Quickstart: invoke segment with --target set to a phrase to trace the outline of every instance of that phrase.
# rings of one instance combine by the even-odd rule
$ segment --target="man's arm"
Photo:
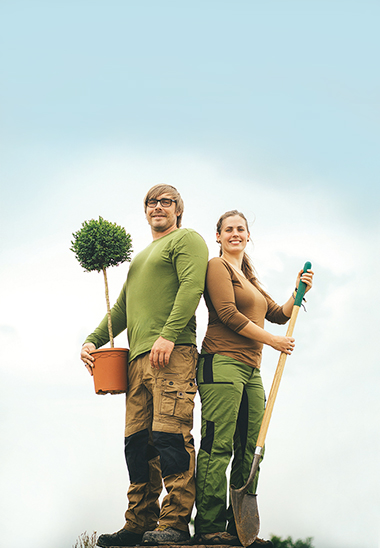
[[[204,289],[205,279],[207,267],[208,253],[207,247],[202,237],[194,231],[185,234],[181,240],[176,243],[176,247],[173,251],[172,259],[176,270],[179,286],[175,300],[170,314],[162,330],[159,338],[155,341],[150,354],[150,362],[153,368],[163,367],[168,364],[175,342],[194,314]]]
[[[108,319],[107,314],[105,316],[96,329],[87,337],[83,346],[82,346],[80,358],[85,363],[86,367],[92,376],[92,364],[94,359],[90,354],[90,352],[106,344],[109,342]],[[115,304],[111,309],[112,329],[114,337],[121,333],[127,327],[126,308],[126,281]]]

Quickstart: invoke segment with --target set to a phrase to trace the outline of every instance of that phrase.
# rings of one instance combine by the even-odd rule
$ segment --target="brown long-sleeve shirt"
[[[253,367],[260,368],[263,343],[241,336],[239,332],[251,321],[263,329],[265,318],[273,323],[282,324],[286,323],[289,319],[283,312],[282,307],[277,304],[269,297],[265,295],[249,281],[239,273],[222,258],[214,258],[209,261],[206,278],[206,284],[204,296],[209,313],[209,321],[207,331],[203,341],[202,350],[208,353],[216,353],[231,357]]]

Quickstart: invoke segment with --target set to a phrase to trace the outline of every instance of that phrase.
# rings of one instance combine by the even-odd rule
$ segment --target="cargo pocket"
[[[167,386],[161,394],[160,414],[173,416],[175,414],[176,402],[176,394],[177,392],[174,386]],[[175,384],[172,382],[167,384]]]
[[[176,417],[180,421],[186,421],[192,420],[194,404],[194,399],[197,389],[196,385],[194,381],[187,382],[167,381],[161,393],[161,397],[160,414],[163,415]]]

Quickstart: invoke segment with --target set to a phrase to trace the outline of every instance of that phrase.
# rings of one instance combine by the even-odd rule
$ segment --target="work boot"
[[[222,545],[239,546],[240,542],[236,536],[230,534],[226,531],[221,532],[211,533],[199,533],[195,535],[194,539],[194,543],[198,544],[207,545]]]
[[[253,544],[252,544],[247,548],[273,548],[273,544],[270,540],[266,540],[258,538],[257,537]]]
[[[186,543],[190,538],[189,532],[171,528],[172,527],[159,526],[153,531],[148,531],[144,533],[142,540],[143,544],[150,545],[156,545],[165,544],[165,545]]]
[[[144,534],[134,533],[124,528],[112,534],[101,534],[97,541],[97,545],[103,548],[114,547],[119,547],[134,546],[141,543],[142,538]]]
[[[261,539],[257,537],[256,540],[247,548],[273,548],[273,543],[269,540],[267,540]],[[236,535],[237,537],[237,532],[235,523],[233,518],[231,519],[230,519],[228,523],[227,530],[231,535]],[[238,541],[238,545],[241,545],[240,541]]]

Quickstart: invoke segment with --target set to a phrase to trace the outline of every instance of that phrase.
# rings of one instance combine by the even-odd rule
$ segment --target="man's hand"
[[[156,369],[163,368],[169,363],[170,356],[172,351],[174,347],[174,343],[160,336],[155,342],[151,350],[149,357],[151,366]]]
[[[91,376],[93,375],[92,366],[94,361],[94,357],[89,353],[92,351],[97,349],[93,343],[85,343],[82,347],[80,357],[81,359],[84,363]]]

